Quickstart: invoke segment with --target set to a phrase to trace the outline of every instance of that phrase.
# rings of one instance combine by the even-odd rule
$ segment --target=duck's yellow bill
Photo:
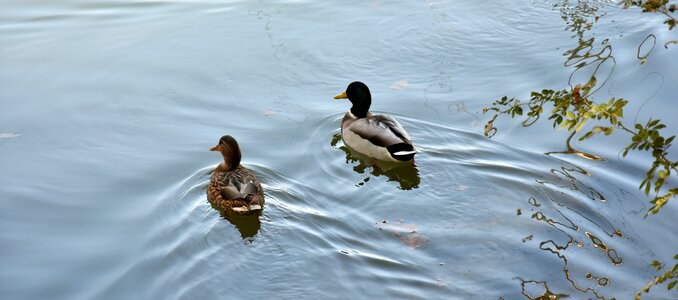
[[[334,99],[347,99],[348,97],[346,93],[347,92],[344,92],[340,94],[335,96]]]

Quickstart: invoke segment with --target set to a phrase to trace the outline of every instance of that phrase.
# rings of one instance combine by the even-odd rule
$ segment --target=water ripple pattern
[[[671,259],[678,238],[672,230],[678,211],[669,205],[650,221],[642,219],[648,205],[633,176],[642,170],[643,160],[619,161],[611,148],[592,144],[605,160],[595,161],[555,153],[567,136],[546,126],[524,130],[507,121],[493,140],[482,137],[482,108],[503,95],[526,96],[530,91],[578,84],[581,76],[596,74],[611,87],[596,91],[597,95],[639,93],[640,121],[649,113],[675,124],[668,101],[678,88],[656,78],[676,78],[676,60],[662,46],[665,36],[645,37],[665,24],[600,1],[446,1],[259,1],[3,0],[0,9],[0,299],[555,299],[628,299],[655,273],[648,262]],[[380,165],[347,150],[340,137],[340,121],[349,104],[331,99],[355,79],[369,84],[373,98],[371,112],[391,114],[407,129],[418,152],[413,167]],[[207,202],[206,187],[221,157],[208,149],[226,133],[238,139],[243,154],[242,163],[260,177],[267,201],[260,218],[225,218]],[[669,298],[663,290],[652,296]]]

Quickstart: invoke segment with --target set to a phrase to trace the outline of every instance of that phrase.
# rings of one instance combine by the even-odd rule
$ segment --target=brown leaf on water
[[[15,138],[21,136],[21,134],[5,133],[0,133],[0,139],[7,138]]]
[[[417,248],[422,246],[428,242],[423,236],[418,233],[413,233],[406,236],[401,237],[400,240],[402,243],[412,248]]]
[[[402,221],[390,221],[384,220],[375,224],[379,230],[383,230],[391,233],[392,236],[398,238],[400,242],[412,248],[416,248],[420,247],[429,241],[422,235],[417,232],[416,224],[407,224]]]
[[[669,46],[671,44],[678,44],[678,40],[672,40],[667,42],[666,42],[664,46],[667,50]]]
[[[580,103],[582,98],[580,94],[580,91],[582,87],[581,85],[578,85],[574,87],[572,91],[573,101],[572,101],[575,106],[579,106]]]

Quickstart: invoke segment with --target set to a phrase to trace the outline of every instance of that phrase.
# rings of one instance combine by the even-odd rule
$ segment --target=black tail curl
[[[408,161],[413,159],[416,152],[412,144],[405,143],[394,144],[386,147],[388,151],[394,159],[401,161]]]

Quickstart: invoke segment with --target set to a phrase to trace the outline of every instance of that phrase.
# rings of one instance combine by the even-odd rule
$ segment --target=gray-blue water
[[[621,133],[576,145],[579,149],[605,157],[605,161],[593,161],[570,155],[548,155],[544,152],[564,150],[567,132],[554,130],[545,119],[528,129],[507,118],[499,119],[495,138],[484,138],[482,109],[504,95],[526,99],[533,90],[564,88],[585,81],[597,65],[600,88],[594,99],[629,98],[626,120],[660,118],[668,125],[667,135],[675,134],[678,67],[678,47],[663,44],[678,37],[678,30],[668,31],[662,17],[600,1],[342,1],[81,1],[4,0],[0,8],[0,299],[387,299],[527,299],[549,294],[569,295],[570,299],[629,299],[657,273],[649,264],[653,259],[670,263],[678,248],[676,203],[671,202],[657,215],[644,219],[649,199],[636,189],[651,161],[648,155],[635,153],[622,160],[620,153],[630,137]],[[418,150],[415,169],[393,171],[371,166],[347,153],[338,137],[340,120],[350,104],[331,99],[355,79],[368,83],[373,95],[372,111],[395,115],[409,132]],[[207,150],[224,134],[234,135],[242,147],[244,164],[258,174],[266,191],[266,205],[260,224],[231,224],[207,203],[205,189],[220,156]],[[590,43],[591,52],[615,59],[587,58],[583,68],[566,63],[572,49],[582,48],[582,41]],[[660,286],[647,299],[674,299]],[[638,49],[650,55],[643,65],[637,57]],[[654,33],[655,48],[641,42]],[[570,25],[584,24],[578,35]]]

